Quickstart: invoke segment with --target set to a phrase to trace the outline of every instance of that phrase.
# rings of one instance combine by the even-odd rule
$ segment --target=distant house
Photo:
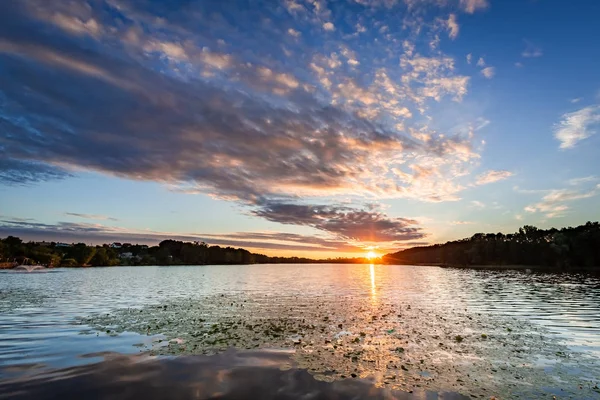
[[[122,253],[118,256],[122,259],[129,259],[133,258],[133,253],[131,252],[125,252],[123,253]]]
[[[130,247],[133,245],[130,243],[124,243],[123,242],[122,247]]]
[[[59,242],[58,241],[55,245],[55,247],[71,247],[72,245],[70,244]]]
[[[41,241],[39,242],[33,242],[37,245],[40,246],[47,247],[51,245],[51,242]]]
[[[113,248],[121,248],[122,246],[123,245],[119,242],[115,242],[111,244],[110,247]]]

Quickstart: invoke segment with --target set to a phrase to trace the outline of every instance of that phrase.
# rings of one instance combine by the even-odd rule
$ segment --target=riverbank
[[[365,263],[353,265],[370,265],[368,264],[389,266],[398,265],[408,267],[412,266],[423,267],[438,267],[446,269],[496,270],[497,271],[505,271],[509,270],[531,272],[562,273],[585,273],[597,275],[600,274],[600,267],[578,267],[562,268],[545,266],[527,265],[458,265],[438,263],[409,264],[393,263],[376,263],[363,262]],[[50,266],[45,268],[50,269],[63,268],[74,269],[116,268],[119,267],[153,267],[158,265],[86,265]],[[180,264],[160,265],[163,267],[174,267],[211,266],[244,265],[247,266],[257,265],[288,264],[294,263],[270,263],[239,264],[188,264],[186,265]],[[319,262],[315,261],[302,263],[303,265],[326,264],[336,265],[341,263],[333,262]],[[0,264],[0,270],[11,270],[18,266],[15,262],[9,265]]]

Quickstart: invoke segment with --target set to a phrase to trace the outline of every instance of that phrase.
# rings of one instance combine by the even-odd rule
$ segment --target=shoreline
[[[306,265],[324,264],[327,265],[368,265],[372,264],[382,266],[391,266],[395,265],[402,266],[431,267],[437,267],[447,269],[461,269],[484,270],[507,271],[511,270],[516,271],[559,273],[591,273],[600,274],[600,267],[575,267],[563,268],[546,266],[524,265],[501,265],[497,264],[491,265],[458,265],[439,263],[406,264],[400,263],[371,263],[367,262],[363,263],[316,262],[310,263],[252,263],[244,264],[240,263],[222,264],[180,264],[160,265],[156,264],[140,265],[129,265],[95,266],[90,265],[68,266],[49,266],[45,268],[49,270],[62,268],[69,269],[111,268],[126,267],[174,267],[183,266],[187,267],[196,266],[217,266],[240,265],[278,265],[283,264]],[[0,265],[0,270],[5,271],[15,270],[15,266]]]

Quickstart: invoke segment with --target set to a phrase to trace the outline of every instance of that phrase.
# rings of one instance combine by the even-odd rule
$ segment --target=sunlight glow
[[[371,251],[370,251],[366,254],[366,258],[370,260],[377,257],[377,254],[375,252]]]
[[[370,264],[370,269],[371,287],[373,294],[375,290],[375,276],[374,265],[372,264]]]
[[[374,307],[377,303],[377,298],[375,280],[375,271],[374,264],[370,264],[369,268],[371,283],[371,303]]]

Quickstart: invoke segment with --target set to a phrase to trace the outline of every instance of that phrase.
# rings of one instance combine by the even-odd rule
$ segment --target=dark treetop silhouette
[[[460,266],[497,266],[518,265],[548,267],[564,269],[579,268],[600,269],[600,223],[590,221],[584,225],[559,229],[552,228],[545,230],[526,225],[514,234],[478,233],[469,238],[423,247],[416,247],[385,255],[375,261],[390,264],[418,264]],[[189,265],[222,264],[287,263],[368,263],[372,261],[362,257],[319,260],[299,257],[271,257],[239,248],[211,246],[203,242],[185,242],[165,239],[157,246],[134,245],[127,243],[117,243],[91,246],[81,243],[71,245],[51,242],[24,242],[16,237],[10,236],[0,241],[0,261],[5,261],[0,266],[11,267],[28,259],[46,265],[58,267],[134,265]]]
[[[261,254],[252,253],[246,249],[229,247],[211,246],[203,242],[186,242],[171,240],[164,240],[157,246],[152,246],[124,243],[117,243],[94,246],[89,246],[83,243],[69,244],[50,242],[24,242],[19,238],[10,236],[0,241],[0,267],[9,268],[28,261],[56,267],[103,266],[130,265],[185,265],[230,264],[281,263],[313,263],[317,262],[342,263],[363,263],[367,260],[363,258],[343,258],[320,260],[296,257],[271,257]]]
[[[490,233],[478,233],[469,238],[429,246],[412,248],[384,256],[384,262],[389,263],[412,264],[429,264],[459,266],[493,265],[497,266],[508,265],[517,265],[550,267],[564,269],[582,267],[600,270],[600,224],[596,222],[590,222],[574,228],[569,227],[558,230],[554,228],[545,230],[530,226],[525,226],[514,234]]]

